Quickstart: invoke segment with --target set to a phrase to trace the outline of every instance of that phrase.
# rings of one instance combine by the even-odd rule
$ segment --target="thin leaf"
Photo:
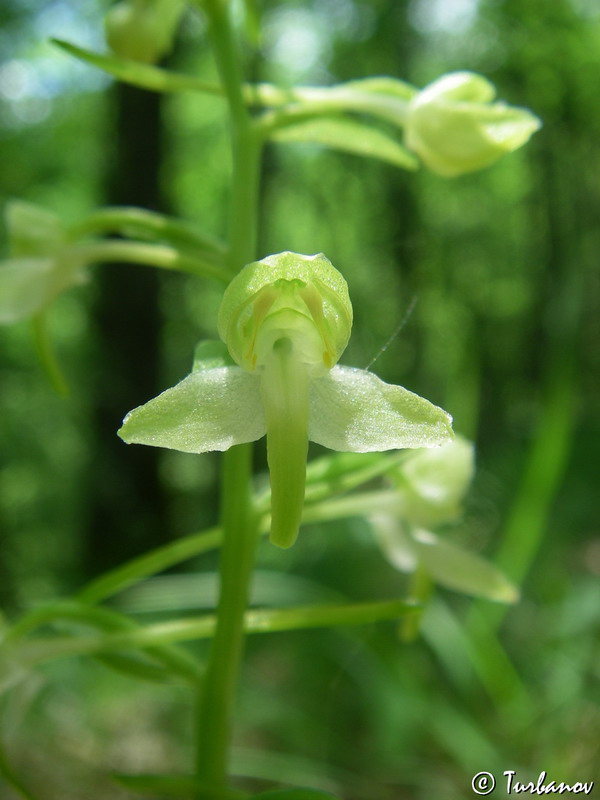
[[[209,84],[194,77],[111,55],[92,52],[60,39],[51,39],[53,43],[71,55],[98,68],[124,82],[145,89],[158,92],[171,92],[194,91],[222,96],[222,89],[217,85]]]
[[[366,121],[341,117],[328,116],[304,120],[275,129],[271,135],[272,140],[283,142],[307,142],[319,144],[325,147],[350,153],[360,156],[374,158],[385,161],[403,169],[414,170],[418,168],[418,160],[412,155],[393,137]]]
[[[91,582],[80,591],[78,598],[81,603],[95,604],[115,594],[149,576],[201,554],[219,547],[222,541],[222,532],[220,528],[212,528],[198,533],[194,533],[131,560],[111,571],[103,574]]]

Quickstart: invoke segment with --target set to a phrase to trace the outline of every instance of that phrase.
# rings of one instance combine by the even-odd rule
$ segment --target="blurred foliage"
[[[600,442],[599,400],[600,106],[600,10],[595,0],[400,0],[266,0],[250,4],[262,18],[261,59],[248,66],[254,77],[283,84],[318,84],[388,73],[423,86],[443,72],[462,68],[485,73],[511,103],[531,107],[545,124],[529,146],[482,173],[448,181],[422,171],[416,175],[309,145],[272,145],[265,163],[260,255],[287,249],[310,253],[323,251],[348,279],[357,321],[344,363],[372,367],[384,380],[401,383],[452,412],[457,430],[476,441],[478,470],[465,517],[452,534],[476,550],[494,554],[510,577],[525,580],[522,601],[503,618],[497,608],[439,592],[431,601],[418,642],[401,643],[391,623],[345,632],[297,632],[250,638],[240,701],[236,764],[240,774],[309,784],[352,800],[459,799],[469,794],[472,774],[515,769],[534,781],[544,768],[556,780],[600,780],[600,537],[595,463]],[[96,572],[86,555],[91,526],[89,511],[98,483],[110,479],[117,489],[134,462],[126,446],[107,477],[103,448],[132,404],[125,399],[110,421],[95,412],[104,403],[97,367],[106,353],[97,314],[99,285],[95,279],[58,300],[49,318],[52,334],[72,391],[67,401],[54,396],[37,364],[28,325],[0,329],[0,596],[7,615],[73,591]],[[101,19],[108,3],[11,0],[0,7],[0,187],[2,198],[17,197],[44,205],[71,221],[109,198],[118,99],[108,80],[47,44],[52,35],[101,49]],[[179,688],[137,685],[88,660],[51,663],[6,700],[4,736],[18,768],[42,797],[91,798],[134,796],[108,785],[103,773],[186,769],[191,729],[189,701]],[[161,98],[163,162],[155,164],[165,207],[222,235],[227,207],[228,151],[224,103],[217,99],[183,93]],[[360,601],[400,594],[404,579],[383,560],[363,522],[312,525],[290,553],[261,546],[260,569],[288,573],[293,600],[343,595]],[[196,340],[215,336],[219,289],[193,278],[167,275],[158,281],[159,349],[143,350],[144,330],[139,328],[139,358],[155,364],[159,391],[188,373]],[[159,452],[162,542],[215,522],[216,457]],[[145,548],[144,527],[118,526],[139,501],[125,490],[114,491],[104,533],[112,565]],[[216,77],[200,17],[188,14],[171,64],[210,80]],[[169,609],[192,610],[177,582],[170,584]],[[160,608],[139,609],[132,609],[142,620],[161,619]],[[212,571],[215,557],[206,555],[189,569]],[[119,291],[127,292],[129,273],[123,268]],[[137,403],[153,396],[140,388]]]

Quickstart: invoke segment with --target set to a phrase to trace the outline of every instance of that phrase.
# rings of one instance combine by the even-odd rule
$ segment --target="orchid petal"
[[[456,544],[440,538],[431,532],[424,529],[413,529],[412,538],[417,558],[420,563],[436,582],[450,589],[497,602],[514,603],[519,599],[519,589],[492,564],[476,554],[469,552]]]
[[[363,369],[336,366],[326,375],[312,379],[310,389],[310,414],[309,439],[333,450],[358,452],[379,451],[400,448],[429,447],[443,444],[452,439],[451,418],[446,412],[417,395],[401,387],[384,383],[374,374]]]
[[[217,450],[224,451],[234,445],[254,441],[265,435],[266,427],[259,386],[260,382],[258,376],[247,373],[237,366],[199,370],[192,373],[175,386],[127,414],[118,433],[125,442],[163,447],[193,453],[200,453]]]

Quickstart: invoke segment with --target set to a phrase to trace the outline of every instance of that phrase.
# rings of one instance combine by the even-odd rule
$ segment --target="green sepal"
[[[458,545],[441,538],[430,532],[422,529],[417,529],[411,532],[418,560],[436,582],[450,589],[474,596],[502,603],[515,603],[519,598],[519,590],[500,570],[483,558],[462,548]]]
[[[142,444],[178,450],[183,452],[198,453],[227,450],[233,445],[254,441],[265,435],[266,427],[259,387],[259,378],[236,367],[218,367],[194,371],[174,387],[165,391],[154,399],[128,413],[118,434],[128,444]]]
[[[406,525],[383,514],[371,516],[371,523],[378,542],[390,562],[401,571],[412,572],[417,569],[422,569],[437,583],[446,588],[476,597],[503,603],[515,603],[519,597],[519,590],[498,568],[477,554],[469,552],[459,545],[442,538],[427,530]]]
[[[381,160],[403,169],[416,170],[419,165],[418,159],[393,137],[366,120],[352,119],[340,116],[324,116],[287,124],[274,130],[270,138],[278,142],[302,142],[318,144],[324,147],[353,154],[359,156]]]
[[[326,375],[312,379],[310,387],[309,439],[333,450],[360,452],[378,451],[403,448],[428,447],[444,444],[452,439],[451,417],[443,410],[417,395],[401,387],[384,383],[374,374],[362,369],[336,366]]]

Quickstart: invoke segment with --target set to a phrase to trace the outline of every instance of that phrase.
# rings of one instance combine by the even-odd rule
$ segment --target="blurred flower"
[[[540,120],[528,110],[493,101],[496,94],[495,87],[482,76],[468,72],[455,72],[443,76],[426,87],[409,101],[405,132],[405,142],[408,148],[415,152],[431,170],[441,175],[451,177],[478,170],[491,164],[503,155],[522,146],[541,125]]]
[[[417,452],[393,472],[396,495],[396,513],[385,511],[375,512],[369,516],[377,541],[389,562],[401,571],[411,573],[418,569],[429,575],[433,581],[453,590],[501,602],[515,602],[518,598],[518,590],[497,568],[479,556],[433,533],[429,528],[455,520],[461,513],[462,502],[471,482],[474,471],[474,449],[472,443],[458,435],[453,441],[439,448]]]
[[[64,230],[59,218],[39,206],[19,201],[12,201],[6,205],[5,216],[11,258],[0,262],[0,324],[8,324],[32,317],[43,310],[64,290],[83,281],[82,261],[67,244]]]

